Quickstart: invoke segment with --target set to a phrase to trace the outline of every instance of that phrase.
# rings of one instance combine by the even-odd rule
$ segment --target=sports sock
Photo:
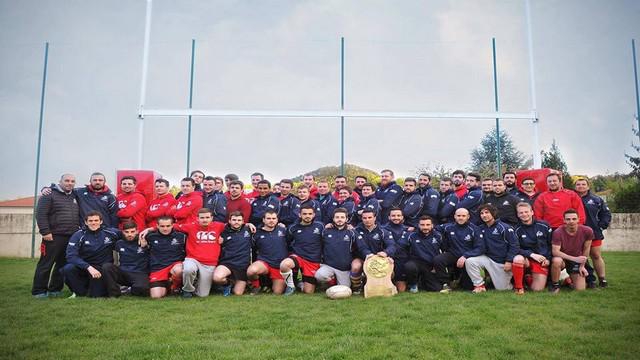
[[[182,276],[173,275],[172,273],[171,278],[171,289],[174,290],[180,289],[182,286]]]
[[[356,273],[350,272],[350,276],[351,284],[353,289],[358,289],[361,287],[362,283],[362,277],[361,273]]]
[[[255,279],[251,280],[251,287],[254,289],[256,289],[260,288],[260,284],[259,279]]]
[[[287,287],[289,287],[294,288],[293,273],[291,270],[289,270],[285,272],[280,272],[284,279]]]
[[[512,271],[514,280],[514,284],[516,289],[521,289],[523,288],[524,266],[523,264],[516,263],[512,263]]]

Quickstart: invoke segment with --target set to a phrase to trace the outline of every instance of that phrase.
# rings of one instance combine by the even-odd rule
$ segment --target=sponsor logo
[[[170,244],[174,246],[179,244],[178,240],[175,238],[173,238],[171,242],[172,243]],[[156,242],[157,244],[157,241]]]
[[[245,230],[244,235],[245,239],[246,238],[250,237],[250,233],[249,232]]]
[[[320,234],[320,230],[319,228],[315,228],[313,231],[313,234]]]
[[[497,228],[493,230],[492,233],[494,235],[499,235],[499,231]]]
[[[159,210],[157,209],[161,206],[158,204],[154,204],[152,205],[151,205],[149,209],[150,211],[154,211]]]
[[[284,236],[284,233],[280,230],[279,229],[277,235],[280,237]]]
[[[332,238],[332,235],[330,234],[327,235],[328,238]]]
[[[436,238],[432,239],[432,244],[438,244],[438,242]]]
[[[465,241],[470,241],[472,239],[471,236],[472,235],[467,234],[464,238]]]
[[[379,240],[380,238],[379,234],[374,234],[372,237],[373,240]]]
[[[345,241],[349,241],[350,239],[348,235],[345,235],[343,239]]]
[[[196,235],[196,238],[202,242],[212,242],[216,240],[217,236],[215,232],[211,231],[198,231]]]
[[[106,202],[108,201],[108,197],[105,195],[101,197],[100,200]]]
[[[508,206],[510,204],[509,201],[504,201],[502,205],[507,205]]]
[[[137,253],[140,254],[144,252],[144,249],[142,247],[138,247],[137,249]]]
[[[301,233],[303,231],[299,229],[298,231],[297,229],[297,233]]]

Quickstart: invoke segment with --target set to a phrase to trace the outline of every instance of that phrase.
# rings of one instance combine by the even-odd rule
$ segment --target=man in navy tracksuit
[[[504,181],[499,179],[493,181],[493,193],[484,199],[484,203],[492,205],[497,208],[498,214],[497,212],[498,219],[512,226],[518,225],[518,219],[516,211],[516,206],[520,201],[517,197],[506,191],[506,187]]]
[[[115,244],[115,250],[118,254],[119,264],[118,266],[112,263],[105,263],[102,267],[103,270],[102,275],[107,288],[108,296],[113,297],[119,297],[121,294],[121,286],[128,286],[131,294],[138,296],[148,296],[149,292],[149,251],[147,247],[140,246],[138,242],[138,232],[134,221],[123,224],[122,235],[123,239],[117,240]]]
[[[280,271],[286,283],[285,295],[292,295],[295,291],[294,279],[298,271],[302,271],[303,291],[308,294],[314,292],[316,284],[315,273],[319,269],[322,258],[322,233],[324,229],[324,224],[318,221],[314,221],[315,213],[315,209],[310,206],[306,206],[300,209],[300,221],[290,226],[287,231],[287,238],[292,253],[280,263]]]
[[[223,241],[221,245],[221,254],[213,275],[213,280],[216,284],[223,285],[223,296],[230,296],[232,291],[231,280],[233,283],[233,295],[243,295],[248,280],[247,275],[247,269],[251,262],[252,245],[251,234],[249,226],[244,224],[243,215],[240,211],[234,211],[229,214],[229,220],[220,236]]]
[[[401,198],[400,205],[404,218],[404,223],[411,227],[417,228],[420,216],[421,216],[423,208],[423,198],[416,189],[416,179],[409,177],[405,179],[404,186],[404,190]]]
[[[145,236],[146,229],[140,234],[142,247],[148,246],[150,250],[149,264],[150,268],[149,280],[150,284],[150,294],[151,298],[161,298],[167,295],[167,287],[173,292],[177,292],[182,286],[183,261],[186,255],[186,244],[187,234],[174,230],[173,225],[173,218],[166,216],[162,216],[157,219],[157,231],[150,232]]]
[[[108,229],[103,227],[102,216],[98,211],[88,213],[85,219],[86,229],[77,231],[69,240],[66,253],[67,263],[62,270],[66,283],[75,296],[103,297],[107,296],[106,283],[102,280],[105,265],[113,262],[113,251],[115,243],[120,237],[118,229]]]
[[[362,187],[362,194],[360,202],[357,206],[356,209],[357,212],[355,217],[356,221],[355,220],[356,225],[361,223],[361,215],[363,211],[367,209],[374,211],[376,217],[380,216],[379,215],[380,207],[378,200],[375,196],[375,188],[373,184],[369,183],[365,183]]]
[[[297,190],[297,196],[299,201],[297,205],[296,213],[299,215],[301,207],[308,204],[315,209],[315,216],[316,216],[314,220],[321,221],[322,217],[321,204],[316,200],[311,198],[310,189],[307,185],[301,184]]]
[[[322,180],[317,183],[318,191],[316,200],[320,203],[321,209],[321,220],[324,224],[328,224],[332,222],[334,210],[338,208],[338,201],[333,196],[330,192],[329,185],[327,181]]]
[[[292,180],[288,179],[283,179],[280,183],[280,189],[281,193],[279,198],[280,204],[279,218],[281,223],[288,226],[294,223],[299,220],[300,214],[299,199],[293,195],[292,190],[293,184]]]
[[[266,211],[262,220],[262,226],[257,230],[253,236],[253,245],[257,254],[256,258],[252,264],[247,268],[247,275],[251,282],[252,286],[252,295],[260,293],[260,284],[258,277],[262,275],[267,275],[271,278],[272,284],[272,290],[274,294],[282,294],[285,289],[285,283],[280,270],[280,264],[288,255],[288,251],[286,229],[278,225],[278,217],[276,211],[271,209]]]
[[[420,280],[424,290],[429,291],[438,291],[442,290],[442,286],[432,271],[435,257],[442,253],[442,235],[434,230],[433,221],[429,216],[424,216],[420,218],[417,231],[405,234],[400,240],[399,247],[406,249],[409,255],[409,259],[406,264],[405,268],[407,275],[407,281],[410,293],[418,293],[418,281]]]
[[[280,210],[280,202],[276,196],[271,193],[271,183],[267,180],[261,180],[257,186],[259,196],[256,197],[251,204],[252,209],[250,218],[250,222],[257,227],[261,225],[264,215],[267,211],[271,210],[278,214]]]
[[[545,289],[549,272],[549,267],[552,261],[551,244],[553,230],[547,222],[535,219],[532,207],[529,203],[524,202],[517,205],[517,211],[520,222],[514,229],[516,236],[519,241],[520,253],[524,258],[524,268],[529,270],[531,274],[531,281],[529,288],[534,291],[541,291]],[[516,268],[517,263],[513,263],[513,270],[514,280],[521,281],[516,277],[523,276],[525,271],[521,272]]]
[[[212,212],[213,216],[213,221],[221,222],[225,222],[227,217],[227,199],[223,192],[220,190],[215,189],[216,185],[214,176],[206,176],[202,184],[203,188],[202,194],[203,198],[203,207],[209,208]]]
[[[423,204],[422,215],[428,215],[434,219],[438,219],[438,208],[440,201],[440,197],[438,191],[432,188],[430,184],[430,175],[423,173],[419,175],[418,181],[419,185],[418,191],[423,198]]]
[[[400,206],[403,190],[394,180],[394,172],[388,169],[386,169],[381,171],[381,180],[380,185],[376,190],[375,194],[380,203],[380,215],[377,221],[381,224],[385,224],[389,221],[388,218],[391,208]]]
[[[319,269],[316,272],[315,277],[318,282],[326,283],[335,278],[338,285],[351,286],[351,273],[358,277],[361,270],[362,263],[358,261],[354,264],[354,253],[356,249],[355,243],[356,235],[354,230],[348,229],[347,224],[348,212],[344,209],[339,208],[334,211],[333,227],[323,229],[322,236],[322,262]]]
[[[357,221],[355,219],[356,209],[356,205],[354,200],[351,196],[352,192],[348,185],[338,190],[337,208],[342,208],[347,210],[348,216],[348,220],[349,224],[353,224]]]
[[[408,232],[415,229],[404,224],[404,220],[403,211],[397,207],[390,210],[389,220],[388,224],[381,226],[392,234],[396,245],[394,253],[392,257],[394,261],[394,275],[393,280],[399,292],[403,292],[406,290],[407,280],[407,276],[405,268],[405,264],[409,259],[409,255],[406,249],[398,247],[398,245],[403,235]]]
[[[455,222],[438,225],[435,229],[442,235],[443,241],[442,248],[444,252],[438,255],[434,258],[434,267],[436,272],[436,276],[442,285],[442,292],[446,293],[451,291],[450,282],[453,278],[458,280],[461,287],[466,290],[473,290],[473,285],[465,269],[465,262],[468,257],[474,256],[473,252],[475,248],[480,246],[479,242],[481,241],[479,228],[470,221],[469,211],[464,208],[456,209],[454,216]],[[455,269],[451,273],[449,269]]]
[[[469,211],[471,224],[472,223],[477,225],[481,223],[478,212],[478,208],[483,202],[483,195],[481,187],[481,178],[479,174],[475,173],[468,173],[465,179],[465,184],[468,191],[458,203],[456,207],[457,209],[464,208]]]
[[[489,273],[494,287],[498,290],[507,290],[512,288],[511,282],[512,274],[512,263],[516,262],[520,264],[524,263],[524,258],[519,255],[519,244],[514,231],[509,225],[497,219],[497,210],[493,205],[484,204],[479,207],[480,216],[484,224],[480,226],[480,235],[482,240],[477,248],[473,250],[470,258],[465,261],[465,268],[474,285],[473,293],[477,293],[486,291],[484,283],[484,279],[481,274],[482,269]]]
[[[375,213],[371,210],[364,210],[362,214],[362,223],[355,228],[356,236],[356,240],[358,251],[358,258],[364,262],[367,258],[374,255],[378,255],[389,259],[389,262],[393,262],[392,257],[395,252],[395,242],[391,233],[377,224]],[[361,279],[354,276],[352,279],[352,285],[354,290],[354,294],[359,294],[361,290]]]
[[[601,253],[601,246],[604,239],[603,230],[607,229],[611,221],[611,213],[605,201],[601,198],[590,191],[589,183],[587,179],[578,179],[575,185],[576,191],[581,198],[585,209],[586,220],[585,225],[589,226],[593,231],[594,235],[594,239],[591,244],[590,256],[594,264],[595,269],[598,276],[600,287],[607,287],[608,283],[605,277],[605,263]],[[586,280],[589,288],[595,288],[595,278],[593,275],[593,270],[587,261],[586,269],[590,272]]]
[[[451,178],[442,178],[439,185],[440,195],[439,205],[438,210],[438,223],[442,224],[454,221],[453,215],[458,203],[458,198],[455,192],[451,187]]]

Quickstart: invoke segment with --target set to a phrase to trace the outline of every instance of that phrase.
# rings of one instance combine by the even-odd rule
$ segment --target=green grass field
[[[580,293],[565,291],[555,296],[545,292],[518,297],[509,292],[431,294],[401,294],[392,298],[377,298],[364,300],[361,296],[333,302],[320,293],[313,296],[297,294],[289,298],[267,295],[224,298],[220,296],[187,300],[174,297],[157,301],[127,297],[119,299],[33,299],[29,292],[36,261],[20,259],[0,259],[0,291],[1,296],[0,359],[150,359],[167,358],[186,359],[201,358],[224,359],[296,359],[479,358],[503,359],[552,358],[573,359],[640,358],[640,292],[635,265],[640,264],[640,253],[605,253],[610,287],[605,290],[592,290]]]

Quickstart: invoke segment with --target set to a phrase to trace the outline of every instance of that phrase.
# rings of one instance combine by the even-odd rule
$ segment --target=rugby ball
[[[327,289],[326,292],[327,297],[331,299],[341,299],[350,297],[352,294],[350,287],[343,285],[336,285]]]

